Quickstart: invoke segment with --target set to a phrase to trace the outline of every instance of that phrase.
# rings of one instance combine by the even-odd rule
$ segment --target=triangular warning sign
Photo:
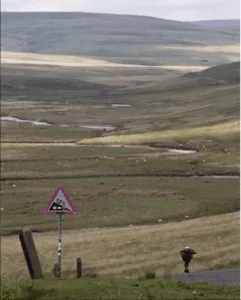
[[[45,213],[48,214],[52,214],[61,213],[59,212],[66,214],[75,214],[76,210],[69,198],[68,196],[62,187],[58,187],[60,188],[57,188],[53,195],[47,204],[45,208]]]

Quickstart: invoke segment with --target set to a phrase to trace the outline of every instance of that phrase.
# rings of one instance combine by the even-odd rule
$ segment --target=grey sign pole
[[[63,213],[57,213],[58,219],[58,247],[57,256],[57,260],[60,270],[61,273],[61,262],[62,246],[62,219]]]
[[[76,213],[76,209],[71,202],[68,196],[64,190],[61,186],[56,189],[54,193],[48,202],[44,210],[45,214],[57,214],[58,228],[58,236],[57,257],[57,263],[55,263],[53,271],[54,271],[54,276],[57,277],[61,277],[61,267],[62,245],[62,219],[64,214],[74,215]]]

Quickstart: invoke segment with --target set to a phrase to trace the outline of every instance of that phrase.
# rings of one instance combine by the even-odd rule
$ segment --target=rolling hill
[[[6,51],[53,54],[72,55],[93,57],[119,63],[157,65],[206,65],[207,60],[209,66],[237,61],[239,56],[239,44],[240,36],[237,30],[220,31],[213,29],[206,29],[194,24],[148,17],[127,15],[120,15],[85,13],[18,13],[2,12],[1,17],[1,43],[2,51]],[[204,48],[216,46],[215,50],[206,52]],[[230,52],[230,46],[236,48]]]
[[[213,68],[209,68],[200,72],[199,75],[204,76],[229,83],[234,83],[239,84],[240,82],[240,62],[235,62],[233,63],[228,64],[212,67]]]

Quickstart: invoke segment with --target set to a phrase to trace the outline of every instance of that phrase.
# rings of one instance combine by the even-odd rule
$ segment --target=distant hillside
[[[201,28],[197,25],[188,23],[141,16],[81,13],[19,13],[1,12],[1,50],[6,51],[40,53],[74,55],[78,55],[106,59],[110,61],[132,64],[165,65],[200,65],[202,61],[208,60],[210,65],[214,65],[231,62],[237,60],[237,55],[228,52],[207,53],[204,51],[193,51],[189,47],[197,46],[201,47],[217,45],[234,45],[239,44],[239,32],[235,31],[223,32],[218,32]],[[175,49],[175,46],[182,46],[184,50]],[[172,49],[167,48],[172,45]],[[185,50],[186,46],[190,50]]]
[[[165,80],[158,84],[153,85],[150,89],[153,91],[162,89],[162,91],[166,90],[167,91],[173,91],[173,92],[178,90],[182,91],[189,88],[191,89],[196,88],[212,86],[217,86],[240,85],[240,61],[237,62],[215,66],[204,70],[199,72],[190,72],[172,79]]]
[[[240,62],[236,62],[228,64],[212,67],[198,73],[203,76],[207,76],[212,77],[212,78],[226,81],[229,83],[233,83],[235,82],[240,83]]]
[[[216,67],[209,68],[199,72],[194,72],[186,74],[178,78],[181,79],[182,84],[186,86],[186,85],[191,86],[195,81],[195,85],[200,86],[227,85],[228,84],[240,84],[240,61],[237,62],[215,66]]]
[[[203,21],[189,22],[195,25],[197,25],[208,28],[219,28],[236,27],[240,27],[240,20],[238,19],[232,19],[228,20],[207,20]]]

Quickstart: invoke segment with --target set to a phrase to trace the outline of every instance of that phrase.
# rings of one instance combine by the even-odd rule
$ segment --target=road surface
[[[208,271],[201,271],[187,274],[185,273],[177,275],[172,275],[172,279],[177,280],[188,282],[208,282],[212,284],[219,285],[226,285],[235,287],[240,288],[240,269],[238,268],[231,268],[229,269],[210,270]],[[163,278],[163,275],[162,277],[159,278]]]

